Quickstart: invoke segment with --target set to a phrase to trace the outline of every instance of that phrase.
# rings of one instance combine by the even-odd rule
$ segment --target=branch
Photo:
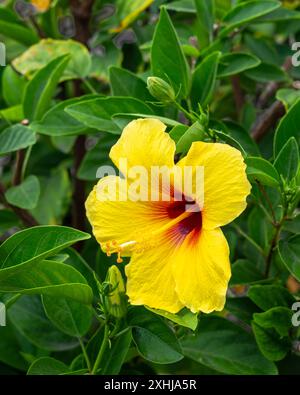
[[[5,207],[10,209],[14,211],[15,213],[21,220],[26,227],[31,227],[39,225],[37,221],[35,219],[29,212],[23,209],[14,206],[10,204],[6,201],[5,194],[5,188],[0,182],[0,199]]]
[[[240,81],[239,76],[236,75],[231,77],[231,81],[233,92],[236,108],[238,115],[242,109],[244,105],[244,101],[245,101],[243,92],[240,85]]]
[[[261,140],[269,130],[271,128],[276,125],[277,121],[285,114],[285,108],[280,101],[275,101],[271,106],[271,107],[264,111],[260,117],[256,121],[252,128],[251,133],[253,139],[257,142]]]
[[[24,149],[17,151],[16,158],[16,166],[14,176],[12,182],[13,185],[15,186],[20,184],[22,180],[22,176],[23,166],[26,155],[26,150]]]

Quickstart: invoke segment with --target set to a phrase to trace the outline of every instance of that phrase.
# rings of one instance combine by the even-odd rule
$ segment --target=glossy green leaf
[[[9,268],[34,262],[40,261],[81,240],[85,240],[91,237],[88,234],[71,228],[60,226],[37,226],[37,227],[26,229],[15,234],[5,241],[0,247],[0,268],[8,270]],[[31,247],[35,245],[35,249]]]
[[[30,127],[37,133],[52,136],[72,136],[82,134],[86,131],[87,127],[66,112],[65,108],[69,106],[77,103],[81,101],[83,97],[79,98],[75,98],[66,100],[59,103],[53,107],[44,115],[40,121],[33,122]],[[94,96],[86,96],[90,99]]]
[[[283,226],[284,230],[286,230],[292,233],[296,233],[294,234],[300,233],[300,214],[297,214],[296,216],[291,219],[285,221]],[[0,214],[1,216],[1,211]]]
[[[252,284],[263,279],[263,273],[261,273],[255,265],[255,263],[244,259],[239,259],[233,264],[232,269],[232,276],[230,280],[230,284],[231,286],[238,285],[247,285]]]
[[[90,70],[91,64],[91,60],[90,55],[86,47],[81,43],[71,40],[61,40],[45,39],[36,44],[31,47],[20,56],[13,60],[13,67],[19,72],[31,78],[35,72],[45,67],[55,59],[67,55],[70,57],[69,62],[63,73],[59,78],[60,82],[64,80],[80,78],[83,78],[87,76]]]
[[[300,142],[300,131],[298,126],[300,121],[300,100],[298,100],[289,110],[287,114],[282,118],[278,126],[275,134],[274,143],[274,153],[276,157],[285,144],[287,140],[291,137],[295,137],[299,146]]]
[[[287,289],[279,285],[254,285],[249,288],[248,294],[249,298],[260,308],[265,311],[278,306],[286,307],[290,308],[294,300],[293,296],[289,293]]]
[[[268,360],[273,361],[278,361],[284,358],[287,354],[291,347],[290,340],[286,337],[281,338],[278,334],[274,329],[268,329],[260,326],[254,321],[252,324],[252,328],[259,348],[262,353]]]
[[[192,313],[191,311],[186,308],[182,309],[181,311],[176,314],[173,314],[162,310],[146,307],[146,308],[154,313],[163,317],[171,321],[184,327],[186,327],[195,331],[198,325],[198,319],[197,314]]]
[[[57,58],[52,61],[43,68],[39,70],[28,84],[25,89],[23,102],[24,114],[30,121],[40,120],[50,106],[51,100],[55,92],[59,80],[69,61],[69,55],[64,55]]]
[[[297,175],[299,164],[299,148],[296,139],[292,136],[286,143],[281,150],[275,160],[274,165],[278,172],[283,178],[287,180],[291,180]]]
[[[280,181],[280,177],[277,171],[273,165],[265,159],[256,157],[246,157],[245,160],[247,167],[247,174],[250,180],[256,180],[260,182],[264,185],[275,187],[279,185]]]
[[[111,349],[108,356],[101,367],[100,373],[103,375],[118,375],[126,358],[128,352],[132,341],[132,337],[131,330],[127,330],[126,332],[122,334],[112,341]]]
[[[36,207],[40,194],[40,186],[38,178],[36,176],[30,175],[23,181],[20,185],[14,186],[8,189],[5,194],[6,200],[11,204],[18,207],[25,209],[32,209]]]
[[[225,54],[220,58],[218,72],[218,77],[221,78],[227,77],[238,74],[247,70],[257,67],[261,62],[256,56],[245,53],[241,53],[235,52],[237,53]]]
[[[136,113],[141,112],[149,115],[153,114],[152,110],[145,104],[143,102],[133,98],[123,97],[104,97],[102,98],[89,100],[85,100],[67,107],[65,111],[79,121],[89,127],[114,134],[120,134],[121,130],[112,119],[112,116],[119,113]]]
[[[288,78],[287,74],[279,67],[272,64],[262,63],[257,66],[246,71],[245,70],[245,75],[252,80],[253,80],[260,83],[264,83],[272,81],[281,82],[285,82],[289,79]]]
[[[32,45],[38,41],[38,37],[36,33],[31,29],[22,24],[13,12],[8,9],[1,8],[0,9],[0,34],[5,37],[10,38],[16,41],[25,45]]]
[[[42,375],[59,375],[69,373],[70,371],[69,367],[59,360],[49,357],[41,357],[34,361],[31,365],[28,370],[27,375],[35,375],[33,376]]]
[[[180,346],[173,332],[158,316],[151,313],[143,308],[134,308],[129,311],[128,323],[132,328],[132,336],[139,352],[144,358],[152,362],[163,364],[176,362],[182,359],[183,357]]]
[[[289,336],[289,332],[291,328],[292,324],[292,317],[293,313],[291,309],[284,307],[275,307],[264,312],[262,313],[255,313],[253,316],[254,321],[260,326],[267,329],[274,328],[280,336]]]
[[[34,345],[44,350],[53,351],[64,351],[72,349],[78,346],[78,340],[62,333],[56,329],[46,316],[39,296],[23,296],[8,309],[8,317],[10,321],[17,330],[23,336]]]
[[[210,101],[212,97],[214,91],[217,73],[220,56],[220,52],[214,52],[206,57],[196,68],[193,74],[192,80],[191,97],[194,109],[198,109],[198,103],[204,108]]]
[[[201,49],[206,47],[212,42],[213,38],[214,11],[214,4],[213,0],[195,0],[194,2],[197,16],[196,31],[198,39]]]
[[[176,145],[176,152],[179,153],[187,153],[193,142],[198,141],[202,141],[204,137],[205,134],[203,126],[198,122],[195,122],[194,124],[190,126],[178,141]]]
[[[13,69],[11,66],[7,66],[4,70],[2,77],[2,90],[3,96],[6,102],[10,106],[14,106],[20,104],[22,101],[22,96],[26,83],[24,77],[19,76]]]
[[[279,89],[276,93],[276,98],[283,103],[287,112],[300,98],[300,92],[299,90],[284,88],[283,89]]]
[[[276,366],[263,357],[257,347],[255,340],[252,335],[245,331],[240,327],[222,318],[210,316],[212,317],[206,317],[200,320],[198,331],[195,335],[187,335],[181,342],[183,350],[185,356],[203,364],[222,373],[229,374],[239,374],[255,375],[259,374],[268,375],[272,375],[277,374]]]
[[[26,148],[36,143],[36,136],[34,132],[29,128],[22,125],[15,125],[9,127],[3,131],[0,135],[0,156]]]
[[[280,7],[281,3],[278,1],[267,0],[263,1],[259,0],[254,0],[250,1],[246,1],[239,3],[228,12],[223,19],[225,26],[222,30],[220,35],[223,37],[233,30],[238,27],[246,24],[258,18],[271,12]]]
[[[92,292],[83,276],[72,267],[62,263],[51,261],[42,261],[37,263],[33,262],[27,264],[23,264],[0,270],[0,292],[8,292],[24,294],[39,294],[71,299],[82,303],[89,304],[92,300]]]
[[[62,332],[75,337],[81,337],[85,335],[90,328],[92,321],[92,308],[73,299],[59,297],[58,293],[52,295],[43,295],[43,305],[47,316],[54,325]],[[74,285],[74,292],[77,292],[78,287]]]
[[[150,94],[147,88],[146,82],[135,74],[125,69],[117,67],[111,67],[109,70],[109,77],[111,85],[113,95],[115,96],[132,97],[138,99],[145,102],[148,101],[152,102],[153,98]]]
[[[281,240],[279,243],[279,252],[280,256],[284,263],[286,267],[292,275],[300,281],[300,235],[297,234],[286,240]]]
[[[151,49],[151,63],[153,75],[161,78],[171,83],[176,93],[180,92],[180,95],[186,97],[189,91],[190,86],[188,65],[180,45],[179,39],[169,16],[165,8],[161,8],[160,17],[154,33],[153,41]]]

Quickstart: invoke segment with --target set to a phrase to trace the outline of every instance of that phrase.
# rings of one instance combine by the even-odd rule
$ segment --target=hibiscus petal
[[[92,226],[94,235],[96,239],[103,247],[106,242],[112,241],[116,241],[118,245],[132,241],[140,241],[146,234],[148,238],[151,233],[168,223],[169,219],[160,206],[151,202],[136,201],[132,201],[130,196],[126,197],[129,192],[127,181],[116,176],[109,176],[101,179],[91,192],[86,202],[86,210],[88,219]]]
[[[173,255],[172,259],[173,263],[173,274],[176,285],[176,291],[181,302],[193,312],[200,312],[209,313],[215,310],[221,311],[224,307],[227,288],[231,273],[229,258],[229,248],[225,237],[220,229],[202,230],[197,241],[191,239],[192,235],[186,237],[184,241],[177,249]]]
[[[250,192],[251,186],[246,175],[246,166],[240,151],[226,144],[198,142],[194,142],[191,147],[186,157],[181,160],[177,165],[181,167],[188,166],[204,166],[204,205],[202,213],[203,219],[203,227],[206,229],[213,229],[228,224],[241,214],[246,207],[246,199]],[[202,195],[199,200],[203,201]],[[192,181],[195,181],[195,176]]]
[[[147,251],[142,251],[139,253],[133,253],[129,265],[126,266],[127,284],[127,294],[132,305],[146,305],[153,308],[160,309],[173,313],[180,311],[184,306],[180,301],[175,291],[175,282],[172,273],[172,256],[174,249],[174,242],[170,241],[165,240],[157,240],[157,244],[156,248],[152,248]]]
[[[135,166],[143,166],[149,171],[152,166],[166,166],[170,167],[174,166],[175,143],[174,142],[165,131],[166,127],[160,120],[148,118],[150,119],[140,119],[130,122],[125,128],[119,140],[112,148],[110,152],[110,158],[123,174],[126,173],[126,169],[124,165],[119,160],[126,158],[128,168]]]

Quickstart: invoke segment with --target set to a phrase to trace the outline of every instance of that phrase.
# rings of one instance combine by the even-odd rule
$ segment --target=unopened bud
[[[147,82],[147,86],[149,91],[152,96],[158,100],[163,103],[167,103],[174,102],[176,98],[176,96],[174,90],[171,85],[162,79],[158,77],[148,77]]]
[[[106,305],[107,309],[111,315],[117,318],[122,318],[126,314],[127,306],[127,301],[125,293],[125,287],[121,272],[115,265],[109,268],[105,282],[109,285],[109,289],[106,298]]]

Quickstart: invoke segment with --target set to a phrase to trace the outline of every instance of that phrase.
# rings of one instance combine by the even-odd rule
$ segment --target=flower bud
[[[171,85],[162,79],[158,77],[148,77],[147,82],[147,86],[149,91],[152,96],[158,100],[163,103],[167,103],[174,102],[176,98],[174,90]]]
[[[105,299],[106,301],[106,307],[109,313],[113,316],[117,318],[122,318],[126,314],[127,306],[127,301],[125,293],[125,287],[121,272],[115,265],[109,268],[105,282],[110,285]]]

